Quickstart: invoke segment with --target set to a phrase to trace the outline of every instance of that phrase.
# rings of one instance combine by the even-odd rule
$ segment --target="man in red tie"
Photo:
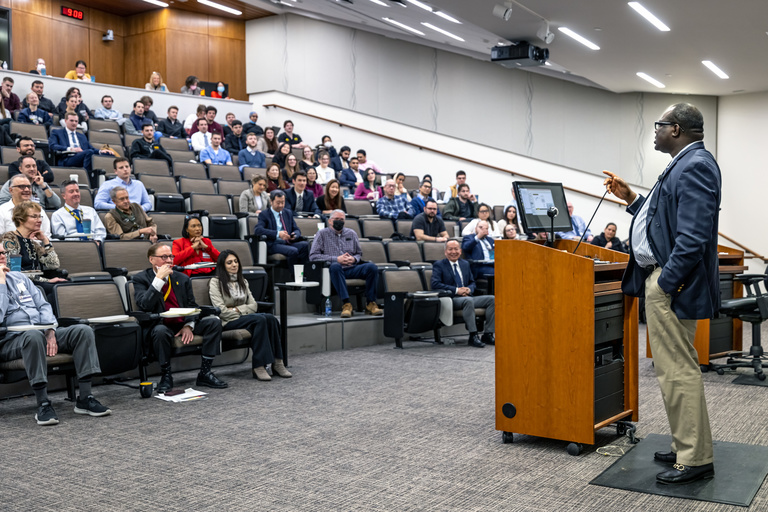
[[[301,240],[301,232],[294,220],[291,212],[284,209],[286,200],[284,191],[274,190],[270,193],[271,207],[262,211],[258,217],[258,223],[254,230],[254,235],[266,237],[267,249],[268,254],[282,254],[286,256],[289,265],[306,263],[308,260],[309,246],[308,242]]]

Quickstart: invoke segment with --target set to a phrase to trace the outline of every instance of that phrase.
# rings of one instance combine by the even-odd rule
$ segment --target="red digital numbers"
[[[84,16],[83,15],[83,11],[62,6],[61,12],[63,16],[65,16],[80,20],[83,20]]]

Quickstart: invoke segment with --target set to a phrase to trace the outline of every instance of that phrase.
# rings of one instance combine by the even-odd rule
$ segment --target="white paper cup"
[[[294,265],[294,282],[298,283],[303,282],[303,274],[304,266],[302,265]]]
[[[76,182],[77,183],[79,183],[79,176],[76,174],[70,174],[69,177],[69,179]]]
[[[318,222],[317,225],[318,231],[323,229],[325,228],[325,224],[322,222]]]

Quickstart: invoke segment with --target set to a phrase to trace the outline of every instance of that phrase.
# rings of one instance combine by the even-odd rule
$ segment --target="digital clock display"
[[[64,16],[80,20],[84,20],[84,15],[83,11],[63,6],[62,6],[61,10],[61,14]]]

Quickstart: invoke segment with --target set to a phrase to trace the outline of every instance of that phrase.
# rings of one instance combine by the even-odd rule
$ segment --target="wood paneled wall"
[[[12,45],[14,69],[25,71],[35,68],[37,57],[46,59],[48,75],[61,77],[74,67],[75,61],[81,59],[87,62],[89,73],[96,76],[97,82],[143,88],[153,70],[159,72],[171,91],[178,92],[188,75],[194,75],[205,81],[222,81],[229,84],[231,98],[247,99],[245,83],[245,22],[173,9],[160,9],[124,18],[78,4],[59,0],[0,0],[0,6],[12,8]],[[62,4],[83,10],[85,19],[81,21],[63,17],[59,12]],[[108,28],[114,31],[115,41],[103,42],[101,38]]]

